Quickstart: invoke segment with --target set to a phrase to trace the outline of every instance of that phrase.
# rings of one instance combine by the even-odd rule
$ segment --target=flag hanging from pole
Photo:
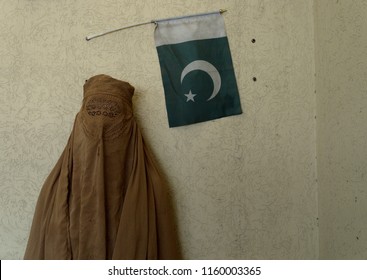
[[[241,114],[242,112],[234,70],[223,18],[219,12],[205,15],[168,20],[157,21],[154,37],[161,69],[169,126],[176,127],[211,120],[233,115]]]

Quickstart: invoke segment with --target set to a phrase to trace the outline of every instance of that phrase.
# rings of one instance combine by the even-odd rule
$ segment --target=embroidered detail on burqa
[[[176,229],[167,187],[158,170],[150,152],[145,145],[141,134],[132,114],[132,97],[134,89],[130,84],[112,78],[106,75],[97,75],[88,80],[84,86],[84,97],[82,107],[76,117],[72,132],[63,153],[46,180],[41,190],[36,207],[24,259],[180,259],[180,254]]]
[[[118,102],[101,97],[97,98],[93,98],[88,101],[86,105],[86,109],[89,115],[94,116],[104,116],[108,117],[113,118],[121,114],[121,109],[118,103]]]

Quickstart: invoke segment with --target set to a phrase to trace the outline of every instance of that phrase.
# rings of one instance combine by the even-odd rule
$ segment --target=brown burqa
[[[178,242],[174,224],[172,210],[166,186],[144,141],[133,116],[132,107],[132,97],[134,89],[130,84],[104,75],[98,75],[89,79],[84,86],[84,97],[81,109],[76,118],[72,132],[63,153],[43,185],[38,200],[24,259],[180,259]]]

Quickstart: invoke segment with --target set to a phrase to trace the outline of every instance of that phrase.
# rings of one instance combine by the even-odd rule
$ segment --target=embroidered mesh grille
[[[102,97],[96,97],[89,100],[86,105],[86,109],[89,115],[94,117],[101,116],[113,118],[117,117],[122,111],[118,102]]]

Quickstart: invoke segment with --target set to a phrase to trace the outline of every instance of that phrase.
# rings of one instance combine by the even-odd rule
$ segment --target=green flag
[[[180,19],[158,21],[155,32],[155,40],[161,69],[169,126],[174,127],[206,121],[242,113],[230,50],[222,16],[219,12],[212,14]]]

